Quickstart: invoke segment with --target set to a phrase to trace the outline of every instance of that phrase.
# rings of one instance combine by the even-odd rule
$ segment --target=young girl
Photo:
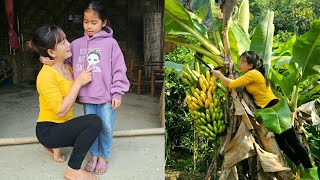
[[[113,30],[108,26],[108,22],[106,13],[106,9],[103,3],[98,1],[90,1],[84,11],[83,25],[84,29],[84,36],[75,40],[71,44],[71,50],[73,54],[72,59],[73,70],[75,78],[84,70],[90,67],[93,68],[92,73],[92,82],[81,88],[78,97],[80,102],[83,103],[84,113],[87,114],[96,114],[101,117],[103,126],[101,132],[89,151],[92,157],[90,161],[86,166],[86,170],[91,172],[94,171],[97,175],[106,172],[108,160],[111,154],[115,116],[115,111],[121,104],[122,95],[129,90],[129,82],[126,76],[126,67],[123,55],[117,42],[113,37]]]
[[[64,61],[72,55],[70,49],[70,44],[66,38],[64,33],[58,26],[44,26],[36,30],[29,44],[31,51],[37,56],[44,56],[49,57],[54,60],[52,66],[44,65],[43,66],[37,77],[37,90],[39,94],[39,105],[40,111],[36,126],[36,135],[40,143],[52,153],[54,159],[63,161],[59,151],[60,147],[74,146],[66,169],[64,175],[65,179],[74,180],[83,179],[94,180],[98,178],[85,171],[80,169],[83,160],[87,152],[98,136],[101,126],[101,119],[96,115],[86,115],[73,118],[73,106],[80,88],[90,82],[92,78],[91,75],[92,68],[82,71],[74,81],[71,68],[65,65]]]
[[[273,93],[269,84],[267,77],[265,77],[265,68],[263,62],[255,52],[251,51],[248,51],[243,53],[240,57],[240,71],[244,73],[244,75],[234,80],[227,78],[219,71],[213,69],[212,74],[220,79],[224,85],[232,89],[240,87],[245,87],[248,92],[253,95],[254,101],[259,108],[267,108],[277,104],[279,100],[277,98]],[[275,138],[280,148],[293,162],[297,167],[301,162],[305,169],[306,168],[312,168],[312,165],[306,150],[298,138],[293,127],[292,128],[280,134],[275,134]]]

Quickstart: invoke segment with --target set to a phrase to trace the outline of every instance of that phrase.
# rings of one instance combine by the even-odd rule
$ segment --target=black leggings
[[[36,135],[40,143],[44,146],[48,148],[56,148],[72,146],[74,147],[71,154],[68,164],[68,166],[74,169],[80,169],[83,160],[86,154],[91,146],[94,142],[98,135],[101,129],[102,125],[100,117],[96,115],[91,114],[74,118],[64,123],[44,122],[38,122],[36,126]]]
[[[294,127],[293,127],[288,130],[287,130],[280,134],[274,133],[275,134],[275,138],[280,148],[293,162],[297,167],[301,162],[305,169],[306,168],[312,168],[312,165],[308,155],[308,153],[303,145],[298,138],[295,131]],[[276,99],[273,99],[275,100],[270,101],[266,107],[264,108],[266,108],[270,107],[274,105],[280,100]]]

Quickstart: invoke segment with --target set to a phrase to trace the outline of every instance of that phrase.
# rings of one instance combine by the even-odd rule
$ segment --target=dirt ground
[[[125,137],[114,137],[113,152],[107,173],[98,177],[101,179],[124,180],[157,180],[165,179],[164,166],[164,134],[159,135],[152,135]],[[63,179],[63,170],[66,166],[68,162],[60,163],[54,162],[44,150],[40,144],[28,144],[26,145],[0,146],[0,179],[11,180],[30,180]],[[31,137],[35,137],[35,125],[38,112],[38,95],[34,87],[29,85],[21,85],[19,86],[0,86],[0,120],[1,124],[0,129],[0,142],[2,138]],[[122,105],[116,113],[115,131],[124,130],[141,129],[160,128],[159,111],[160,113],[159,97],[152,97],[148,94],[139,96],[134,93],[129,93],[124,96]],[[83,114],[82,105],[76,104],[75,111],[76,116]],[[68,160],[72,148],[64,148],[63,151]],[[88,161],[89,155],[87,155],[83,165]]]

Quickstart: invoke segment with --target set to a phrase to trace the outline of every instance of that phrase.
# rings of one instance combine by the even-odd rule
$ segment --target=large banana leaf
[[[220,51],[207,39],[203,33],[203,31],[201,34],[201,29],[198,29],[199,25],[198,23],[193,23],[195,22],[191,19],[196,19],[194,13],[192,16],[194,17],[191,17],[189,12],[180,5],[177,1],[173,0],[166,0],[165,3],[165,15],[169,18],[177,23],[177,25],[183,28],[190,33],[202,43],[208,50],[215,54],[219,55]],[[173,31],[172,26],[168,27],[165,27],[166,35],[168,31],[169,32]],[[169,28],[171,29],[166,29]]]
[[[320,74],[318,75],[314,75],[314,77],[307,80],[306,83],[308,80],[308,84],[309,86],[302,90],[304,91],[300,92],[299,93],[298,102],[298,106],[307,102],[310,101],[310,100],[313,95],[318,96],[320,97],[320,80]],[[311,75],[310,77],[312,77]]]
[[[249,37],[242,29],[239,25],[231,21],[230,22],[230,30],[231,30],[233,34],[236,39],[237,44],[236,44],[239,50],[238,54],[236,55],[241,55],[244,51],[248,51],[250,48],[250,42],[251,44]]]
[[[292,59],[290,63],[294,64],[297,68],[301,77],[302,81],[308,78],[308,76],[312,75],[317,73],[317,72],[314,68],[315,66],[320,64],[320,20],[317,20],[313,22],[313,23],[310,30],[306,33],[297,39],[296,42],[293,47],[293,55]]]
[[[261,118],[264,126],[270,131],[276,133],[280,134],[285,131],[291,128],[292,126],[292,115],[289,107],[286,100],[282,99],[277,103],[277,104],[269,108],[259,109],[256,112],[257,117]]]
[[[229,41],[230,49],[232,57],[231,57],[233,62],[238,63],[239,55],[239,51],[240,51],[238,46],[238,42],[234,33],[232,30],[230,30],[228,31]]]
[[[248,34],[249,26],[250,15],[249,4],[249,0],[242,0],[240,3],[238,10],[236,21],[238,26],[242,29],[245,34],[249,37],[249,32]]]
[[[278,47],[276,51],[275,51],[277,55],[283,54],[285,52],[290,53],[285,55],[292,55],[293,46],[296,41],[296,37],[297,38],[294,34],[287,42],[283,43]]]
[[[274,66],[278,68],[285,67],[282,69],[287,69],[290,62],[292,58],[292,56],[272,56],[272,58],[271,62],[272,66]]]
[[[272,68],[270,68],[270,75],[271,73],[270,77],[271,81],[275,82],[278,86],[279,85],[281,90],[283,94],[287,100],[288,102],[289,100],[290,95],[291,97],[292,89],[288,88],[289,87],[289,83],[286,79],[286,77],[276,71]]]
[[[269,75],[270,81],[272,81],[277,85],[280,87],[281,91],[286,99],[288,103],[292,104],[291,103],[291,97],[293,92],[294,86],[297,82],[298,77],[298,73],[296,73],[296,69],[293,65],[289,65],[288,68],[288,70],[281,74],[276,71],[272,68],[270,68],[270,77]]]
[[[165,3],[165,33],[169,33],[173,31],[183,32],[187,32],[187,31],[176,23],[173,19],[168,16],[169,14],[175,16],[182,22],[192,29],[195,30],[194,24],[186,9],[181,6],[181,5],[178,1],[174,0],[166,0]]]
[[[274,26],[273,22],[274,16],[274,12],[272,11],[265,11],[267,12],[263,14],[262,19],[257,26],[252,37],[250,48],[250,50],[254,51],[259,54],[260,58],[261,58],[265,61],[266,71],[266,75],[268,75],[271,62],[272,47],[274,30]]]
[[[278,68],[287,69],[290,62],[292,58],[292,54],[293,46],[296,40],[296,36],[294,34],[287,42],[280,44],[280,45],[273,54],[272,57],[271,62],[272,66],[274,66]]]
[[[181,64],[180,64],[168,61],[165,61],[165,67],[168,68],[176,69],[178,73],[179,76],[183,70],[183,66],[185,65]]]
[[[218,27],[220,26],[221,22],[217,21],[217,17],[221,12],[219,7],[214,5],[216,1],[212,0],[192,0],[192,7],[196,14],[202,19],[202,23],[206,25],[210,30],[214,30]]]
[[[310,96],[311,96],[320,92],[320,82],[317,82],[317,85],[312,87],[311,89],[308,93],[304,95],[300,95],[298,98],[298,105],[305,103],[309,101],[310,101]]]
[[[183,8],[180,4],[176,2],[171,2],[174,0],[168,0],[168,5],[167,3],[164,19],[165,17],[165,33],[168,34],[190,34],[190,31],[189,31],[180,24],[183,24],[192,30],[195,31],[199,32],[205,36],[208,31],[208,28],[202,24],[199,20],[198,16],[190,12]],[[178,22],[174,19],[179,19],[179,22]],[[174,18],[171,17],[173,16]]]
[[[192,0],[192,8],[199,17],[204,21],[207,19],[205,18],[211,18],[211,12],[210,5],[210,1],[206,0]]]
[[[212,16],[212,26],[207,27],[213,30],[211,31],[215,31],[221,28],[222,26],[222,20],[218,20],[220,19],[218,18],[221,14],[222,13],[220,9],[220,4],[218,7],[217,4],[214,2],[217,2],[217,0],[210,0],[211,4],[212,13],[211,18]]]
[[[203,50],[208,51],[212,54],[211,56],[206,55],[206,56],[211,58],[213,56],[217,59],[212,58],[219,64],[223,64],[220,58],[216,58],[220,56],[220,52],[208,39],[205,35],[203,31],[201,33],[201,29],[205,26],[198,21],[198,19],[195,14],[189,12],[180,5],[177,1],[171,0],[166,0],[165,3],[165,11],[166,19],[170,20],[170,23],[165,23],[166,40],[168,40],[167,35],[170,34],[176,34],[173,32],[177,30],[177,28],[173,26],[178,26],[183,28],[185,32],[188,32],[198,39],[199,42],[204,46]],[[175,41],[170,42],[179,43],[176,38]],[[179,30],[180,33],[183,30]]]
[[[166,66],[165,73],[172,71],[170,70],[173,69],[174,69],[176,73],[174,74],[176,74],[176,78],[180,78],[181,74],[183,70],[183,64],[180,64],[168,61],[165,61],[165,68]],[[166,78],[168,78],[167,76]]]

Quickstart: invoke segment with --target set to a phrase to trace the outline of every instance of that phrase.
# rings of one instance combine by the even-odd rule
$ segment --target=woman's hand
[[[121,103],[121,99],[112,98],[112,109],[114,109],[114,110],[118,108],[119,106],[120,108]]]
[[[94,69],[91,67],[87,69],[83,71],[82,71],[75,81],[74,83],[80,85],[81,87],[87,84],[92,81],[92,72],[90,72]]]
[[[215,77],[220,78],[222,74],[220,71],[216,70],[212,70],[211,72]]]
[[[232,80],[228,78],[223,75],[220,71],[216,70],[212,70],[211,72],[215,77],[219,78],[224,85],[228,87],[229,87],[229,82]]]
[[[39,59],[41,63],[51,66],[55,63],[55,61],[50,59],[51,58],[47,57],[40,56]]]

